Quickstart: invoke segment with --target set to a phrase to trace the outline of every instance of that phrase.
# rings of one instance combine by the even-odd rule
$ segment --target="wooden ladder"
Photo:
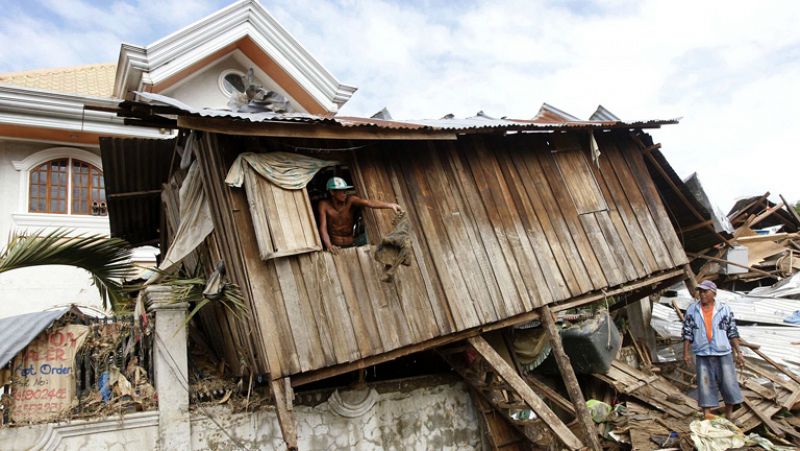
[[[561,441],[568,449],[575,450],[586,448],[582,442],[543,401],[523,379],[494,349],[484,338],[478,336],[467,339],[469,347],[475,350],[476,359],[470,363],[463,352],[469,348],[462,346],[440,349],[439,353],[458,374],[471,386],[498,412],[526,438],[534,445],[538,439],[534,425],[537,420],[529,419],[515,419],[512,414],[530,409]]]

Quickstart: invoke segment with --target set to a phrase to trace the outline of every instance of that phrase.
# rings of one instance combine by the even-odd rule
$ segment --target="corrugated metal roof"
[[[590,120],[597,121],[619,121],[622,120],[612,113],[607,109],[601,105],[598,105],[596,111],[590,116]]]
[[[160,193],[163,183],[167,183],[170,172],[170,164],[174,154],[175,140],[142,139],[101,138],[100,143],[111,232],[111,236],[123,238],[134,246],[148,243],[152,244],[158,239],[157,226],[160,222],[161,214],[161,202]]]
[[[738,326],[741,337],[747,342],[760,345],[760,350],[773,359],[783,364],[796,373],[800,374],[800,346],[790,344],[800,341],[800,328],[794,327],[748,326]],[[673,308],[659,304],[653,304],[651,325],[658,334],[664,338],[681,339],[682,324]],[[755,359],[761,358],[745,347],[743,350],[746,356]]]
[[[573,122],[581,122],[582,120],[553,106],[546,103],[543,103],[536,115],[531,120],[531,122],[540,123],[550,123]]]
[[[96,64],[62,68],[42,69],[29,71],[0,74],[0,84],[9,85],[26,88],[34,88],[57,93],[85,95],[103,97],[112,97],[117,65],[113,63],[106,64]]]
[[[794,325],[784,322],[785,318],[791,316],[793,312],[800,309],[800,301],[791,299],[756,297],[719,289],[716,300],[726,303],[731,309],[737,322],[743,321],[764,324],[781,325],[800,329],[800,325]],[[667,301],[675,299],[681,309],[686,309],[694,300],[684,287],[677,291],[677,298],[661,298]]]
[[[243,120],[254,122],[284,122],[303,123],[349,127],[367,127],[396,130],[467,132],[477,130],[501,130],[514,131],[537,130],[549,130],[565,128],[613,128],[617,127],[644,128],[655,128],[661,125],[678,123],[677,119],[625,122],[617,120],[611,121],[584,121],[561,111],[547,104],[543,105],[536,117],[532,119],[497,119],[480,112],[474,116],[461,119],[448,115],[440,119],[427,119],[393,120],[376,117],[334,116],[322,116],[305,113],[241,112],[220,109],[196,108],[175,99],[155,93],[137,92],[139,99],[150,105],[169,107],[170,111],[163,111],[162,114],[170,114],[194,116],[209,118],[225,118]],[[124,101],[122,105],[131,104]]]
[[[18,315],[4,318],[0,318],[0,367],[4,366],[11,360],[43,331],[55,321],[59,319],[71,310],[68,308],[59,309]]]

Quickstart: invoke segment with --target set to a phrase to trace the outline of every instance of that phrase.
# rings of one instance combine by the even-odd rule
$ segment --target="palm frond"
[[[220,298],[210,299],[203,294],[207,281],[203,278],[199,277],[189,278],[180,278],[175,275],[165,275],[158,284],[172,287],[173,291],[173,302],[187,302],[195,306],[189,313],[185,321],[187,323],[203,308],[212,303],[219,303],[232,315],[237,318],[241,318],[246,314],[247,310],[245,301],[238,286],[232,283],[225,283],[223,287]]]
[[[49,233],[37,232],[30,234],[12,234],[7,245],[0,254],[0,273],[21,268],[46,265],[67,265],[81,268],[91,273],[93,282],[98,288],[104,307],[116,308],[122,304],[125,296],[121,281],[132,276],[136,270],[130,259],[131,255],[128,243],[124,240],[97,235],[71,237],[69,230],[59,229]]]

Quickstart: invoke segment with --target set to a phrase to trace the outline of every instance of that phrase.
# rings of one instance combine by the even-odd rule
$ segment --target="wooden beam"
[[[685,284],[689,292],[692,296],[696,290],[698,286],[697,282],[697,278],[692,269],[690,264],[686,263],[683,267],[684,272],[686,276]]]
[[[763,200],[767,198],[770,194],[770,192],[766,192],[765,194],[756,198],[738,210],[730,214],[728,217],[732,224],[745,212]]]
[[[284,440],[289,451],[297,451],[297,429],[292,407],[293,393],[289,377],[283,378],[271,381],[271,387],[274,398],[277,414],[279,424]]]
[[[740,339],[740,344],[747,347],[768,363],[783,373],[797,383],[800,384],[800,377],[793,372],[788,370],[782,365],[777,362],[762,352],[759,345],[753,344]]]
[[[566,426],[522,378],[491,346],[486,340],[478,336],[469,338],[469,343],[484,359],[503,380],[509,385],[524,402],[530,406],[533,410],[567,447],[573,450],[583,449],[584,445]]]
[[[138,191],[119,193],[109,194],[106,196],[110,199],[119,199],[140,197],[155,196],[160,195],[162,190],[160,188],[155,190]]]
[[[352,371],[363,369],[408,355],[449,344],[488,332],[528,322],[539,318],[539,311],[530,311],[497,322],[438,337],[387,352],[351,362],[344,363],[292,376],[292,385],[295,387],[332,377]],[[608,296],[614,296],[632,291],[667,280],[682,276],[684,272],[678,268],[629,285],[624,286],[605,292],[595,292],[584,295],[568,302],[551,306],[552,311],[556,312],[574,308],[602,299]]]
[[[784,206],[784,202],[781,202],[761,213],[755,217],[747,220],[746,226],[751,227],[765,219],[773,214]]]
[[[797,233],[774,233],[776,234],[762,235],[757,235],[741,237],[737,238],[736,241],[741,244],[745,244],[749,243],[769,241],[779,241],[785,239],[792,239],[796,238],[800,235]]]
[[[685,227],[679,229],[681,233],[686,233],[713,225],[713,221],[714,220],[711,219],[698,223]]]
[[[549,400],[568,413],[574,416],[577,415],[574,407],[571,402],[540,380],[531,374],[524,379],[530,385],[538,392],[545,396]]]
[[[800,216],[793,206],[786,201],[782,194],[778,194],[783,203],[786,205],[787,209],[798,224],[799,227],[800,225]]]
[[[682,269],[675,269],[646,279],[629,285],[625,285],[615,289],[604,292],[597,292],[591,293],[578,297],[573,300],[566,302],[552,305],[550,310],[557,312],[578,307],[604,298],[626,293],[669,279],[684,275]]]
[[[335,139],[350,140],[457,140],[457,134],[448,131],[426,130],[391,129],[372,127],[348,127],[314,123],[270,122],[253,122],[228,118],[209,118],[189,116],[178,116],[178,127],[216,133],[232,135],[297,138]]]
[[[306,373],[293,376],[291,384],[295,387],[325,379],[356,370],[363,369],[408,355],[460,341],[492,331],[532,321],[539,318],[538,312],[532,311],[517,315],[495,323],[476,327],[448,335],[434,338],[408,346],[355,361],[328,367]]]
[[[697,258],[709,260],[721,263],[729,264],[735,266],[744,268],[767,277],[775,277],[775,275],[767,272],[734,262],[725,259],[708,256],[697,254],[687,252],[687,254],[693,258]]]
[[[689,210],[698,220],[705,221],[705,217],[700,213],[694,207],[684,195],[680,189],[672,180],[660,164],[651,153],[652,149],[649,151],[644,151],[645,155],[650,161],[656,169],[657,171]],[[713,221],[707,223],[705,226],[722,241],[726,243],[730,246],[733,246],[728,240],[714,229],[713,225]]]
[[[552,349],[552,353],[556,361],[569,395],[575,407],[576,415],[580,427],[584,436],[584,441],[592,449],[596,451],[600,451],[602,448],[596,434],[596,430],[591,415],[588,410],[586,403],[569,358],[565,352],[560,336],[556,326],[553,314],[548,306],[544,306],[539,308],[540,317],[548,337]]]

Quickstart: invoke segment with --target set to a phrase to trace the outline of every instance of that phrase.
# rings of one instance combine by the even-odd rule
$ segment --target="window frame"
[[[52,147],[33,153],[22,160],[12,161],[12,165],[19,173],[19,200],[17,206],[16,213],[12,213],[12,219],[15,227],[19,229],[41,230],[52,230],[58,228],[68,228],[75,229],[77,233],[87,233],[108,235],[110,232],[108,216],[94,216],[90,214],[72,214],[72,160],[78,160],[92,165],[103,173],[102,160],[100,155],[83,149],[71,147]],[[47,213],[30,211],[30,173],[43,164],[56,159],[68,159],[67,213]]]
[[[231,74],[235,74],[241,76],[243,81],[247,79],[247,75],[239,69],[230,68],[222,71],[218,77],[218,86],[222,94],[227,98],[230,98],[235,94],[227,91],[225,87],[225,77]]]

